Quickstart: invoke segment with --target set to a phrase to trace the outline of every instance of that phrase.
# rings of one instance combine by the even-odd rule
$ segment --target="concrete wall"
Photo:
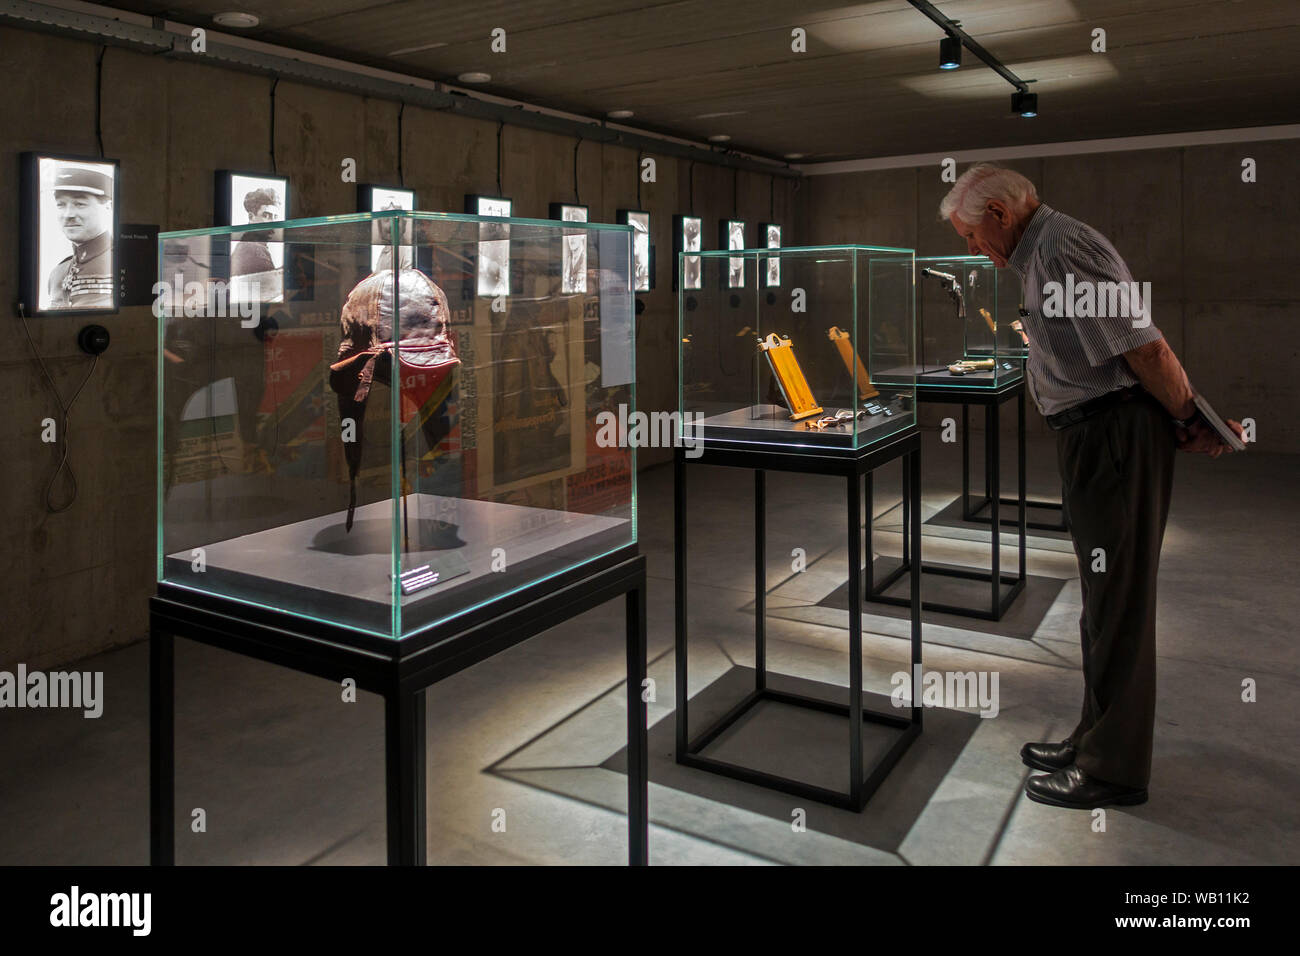
[[[80,490],[75,504],[65,514],[46,514],[42,494],[56,463],[53,447],[40,442],[40,422],[58,411],[16,320],[0,365],[0,400],[5,410],[0,440],[7,462],[0,516],[6,533],[0,589],[0,667],[20,661],[39,668],[146,636],[146,603],[154,582],[156,323],[147,308],[132,308],[105,319],[114,341],[73,409],[69,446]],[[122,160],[120,220],[177,229],[211,224],[214,168],[270,170],[271,79],[191,62],[178,62],[110,48],[103,61],[102,127],[104,155]],[[357,159],[359,181],[397,181],[398,104],[282,81],[276,90],[275,135],[277,169],[294,183],[291,216],[300,217],[355,211],[355,187],[338,176],[342,157]],[[0,106],[0,162],[16,174],[20,151],[36,149],[95,155],[95,44],[3,27],[0,31],[0,58],[13,65]],[[497,190],[497,124],[408,107],[402,121],[405,181],[425,209],[461,211],[464,194]],[[658,156],[658,182],[641,185],[639,206],[650,211],[658,253],[656,283],[638,320],[638,404],[648,410],[672,409],[676,400],[676,305],[672,291],[671,216],[688,210],[690,162]],[[506,126],[500,185],[520,216],[545,218],[549,202],[573,199],[573,138]],[[709,223],[736,213],[748,220],[793,222],[794,184],[760,175],[695,164],[694,211]],[[637,151],[585,142],[578,151],[579,193],[595,221],[613,221],[616,208],[638,205]],[[33,319],[33,338],[66,400],[90,366],[74,344],[82,317]],[[17,301],[18,192],[0,190],[0,302]],[[641,453],[643,466],[668,458],[658,450]]]
[[[1294,372],[1300,353],[1300,272],[1296,254],[1295,216],[1300,207],[1300,152],[1292,140],[1044,158],[1007,163],[1034,180],[1045,202],[1096,227],[1114,243],[1138,280],[1152,282],[1155,321],[1183,362],[1192,381],[1223,414],[1256,418],[1259,451],[1300,452],[1300,380]],[[797,221],[801,239],[810,242],[859,241],[915,248],[922,255],[965,254],[965,244],[937,214],[938,203],[951,185],[940,180],[939,166],[811,177],[802,185]],[[1243,184],[1240,164],[1245,156],[1257,160],[1258,182]],[[1029,429],[1046,432],[1045,422],[1031,409]],[[953,411],[930,412],[928,424]]]

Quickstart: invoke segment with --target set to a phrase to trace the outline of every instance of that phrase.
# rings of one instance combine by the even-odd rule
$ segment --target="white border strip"
[[[937,165],[948,158],[961,163],[978,161],[1018,159],[1220,144],[1292,139],[1300,138],[1300,124],[1283,125],[1161,134],[1152,135],[969,150],[795,165],[791,167],[808,176],[827,175]]]

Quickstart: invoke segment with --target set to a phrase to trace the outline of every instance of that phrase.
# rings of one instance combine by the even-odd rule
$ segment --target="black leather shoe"
[[[1058,744],[1029,742],[1024,745],[1020,753],[1023,763],[1032,768],[1050,773],[1071,766],[1075,760],[1076,752],[1072,741],[1068,739]]]
[[[1089,776],[1075,764],[1067,768],[1046,775],[1032,777],[1026,782],[1025,791],[1030,800],[1053,806],[1075,809],[1093,809],[1110,805],[1135,805],[1145,803],[1148,798],[1148,790],[1114,785]]]

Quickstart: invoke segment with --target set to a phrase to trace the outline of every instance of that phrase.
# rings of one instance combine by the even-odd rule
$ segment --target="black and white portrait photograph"
[[[681,219],[681,249],[686,252],[699,252],[702,246],[702,218],[684,215]],[[687,290],[700,290],[702,286],[701,257],[686,255],[682,262],[683,287]]]
[[[632,254],[633,252],[634,292],[650,291],[651,286],[650,253],[650,213],[641,211],[629,210],[626,214],[626,223],[632,227],[634,231]]]
[[[374,212],[398,210],[413,211],[416,206],[416,195],[414,190],[366,184],[360,188],[361,199],[360,204],[362,212]],[[372,272],[393,268],[392,261],[392,250],[391,221],[384,220],[374,223],[370,267]],[[400,269],[411,268],[413,263],[413,247],[409,245],[411,224],[404,221],[401,226],[403,232],[400,248]]]
[[[765,260],[765,288],[779,287],[781,282],[780,271],[780,257],[772,257]],[[774,223],[763,223],[762,228],[765,248],[776,249],[781,248],[781,225]]]
[[[745,240],[744,236],[745,222],[738,220],[728,220],[725,225],[727,246],[728,250],[741,250],[745,248]],[[730,257],[728,261],[728,288],[742,288],[744,284],[744,257]]]
[[[588,237],[585,229],[580,230],[565,230],[562,238],[563,242],[561,258],[561,294],[579,294],[587,292]],[[562,221],[586,223],[589,215],[587,206],[575,204],[551,204],[551,217]]]
[[[284,243],[278,230],[251,229],[234,232],[230,253],[230,302],[253,301],[271,303],[284,301]],[[238,227],[283,221],[287,213],[288,181],[286,177],[231,172],[223,175],[228,176],[228,186],[218,191],[218,201],[226,200],[226,209],[218,209],[219,219],[224,218],[227,225]]]
[[[29,174],[34,180],[36,209],[34,233],[23,237],[35,253],[35,312],[116,311],[117,305],[115,258],[117,163],[74,160],[38,155],[30,160],[34,165]]]
[[[510,228],[508,223],[489,223],[480,223],[479,232],[480,236],[476,287],[478,295],[495,297],[510,294]],[[477,216],[507,218],[512,214],[512,202],[509,198],[470,195],[466,197],[467,212]]]

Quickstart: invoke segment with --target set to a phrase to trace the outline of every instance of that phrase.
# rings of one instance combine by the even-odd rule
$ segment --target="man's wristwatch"
[[[1184,419],[1173,418],[1174,424],[1178,427],[1184,430],[1189,430],[1191,425],[1204,419],[1199,408],[1194,407],[1192,413],[1188,418]]]

